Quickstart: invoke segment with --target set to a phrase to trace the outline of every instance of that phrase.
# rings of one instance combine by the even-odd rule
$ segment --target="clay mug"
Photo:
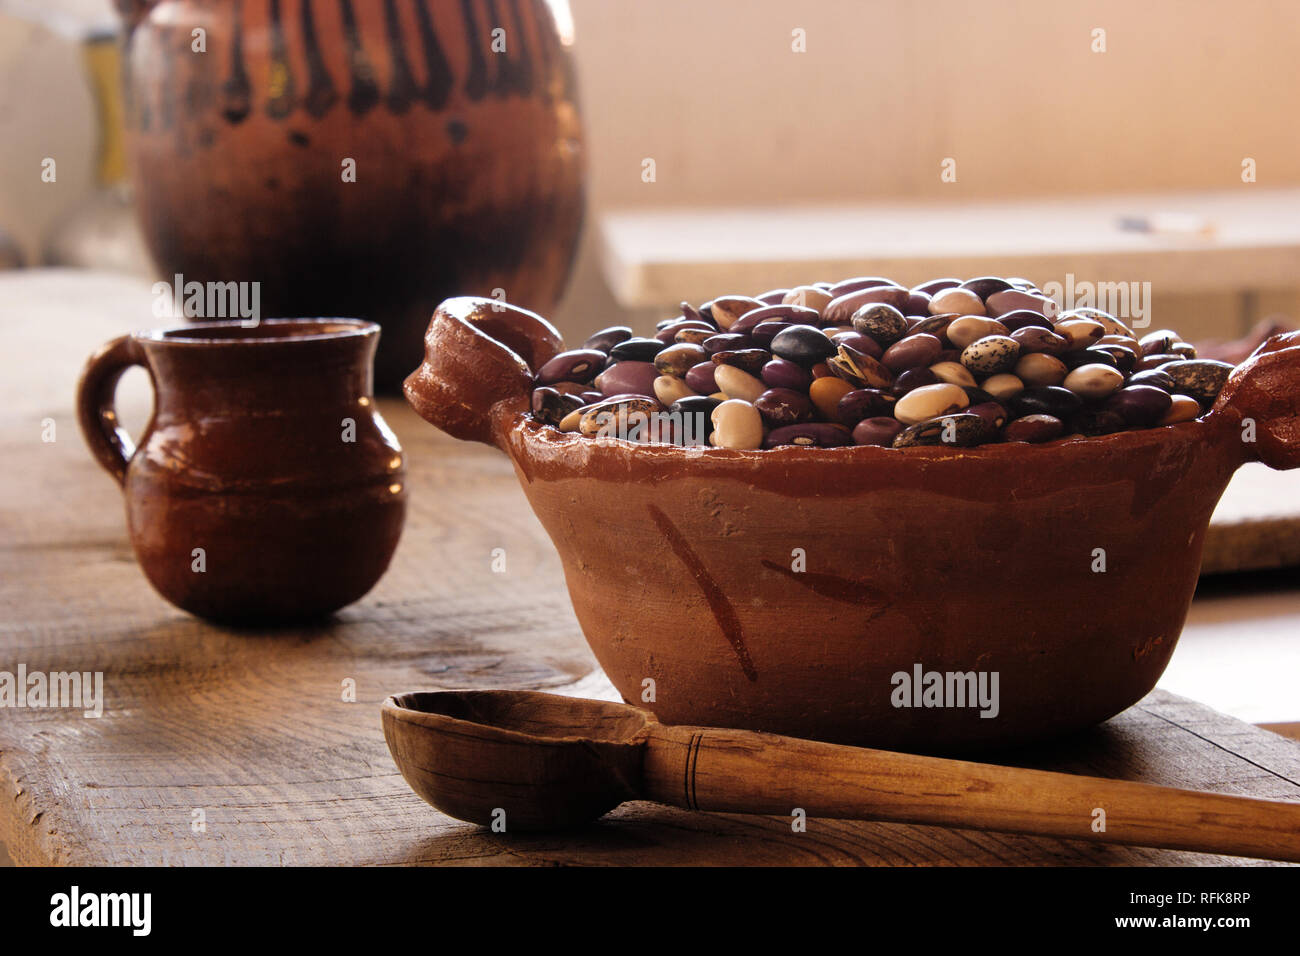
[[[407,496],[401,447],[376,408],[372,393],[372,366],[380,328],[371,322],[333,318],[266,320],[250,328],[232,321],[126,334],[110,342],[88,361],[78,386],[77,407],[81,429],[95,458],[123,487],[129,532],[138,562],[153,587],[171,603],[198,616],[222,622],[250,624],[286,623],[321,617],[364,596],[385,572],[403,527]],[[144,366],[155,391],[154,411],[137,448],[118,420],[113,404],[117,383],[130,366]]]

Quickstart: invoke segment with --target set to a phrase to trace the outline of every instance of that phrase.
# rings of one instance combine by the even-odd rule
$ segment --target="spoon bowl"
[[[590,822],[639,793],[645,730],[655,720],[651,714],[626,705],[523,691],[466,691],[397,694],[382,704],[383,726],[389,749],[405,780],[425,801],[453,817],[486,826],[498,823],[512,830],[565,829]]]

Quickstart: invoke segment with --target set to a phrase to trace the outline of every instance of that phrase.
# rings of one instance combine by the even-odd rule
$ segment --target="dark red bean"
[[[1113,433],[1124,430],[1127,426],[1123,417],[1115,411],[1104,408],[1086,408],[1074,415],[1071,420],[1071,426],[1073,430],[1087,436],[1095,436]]]
[[[1169,392],[1151,385],[1131,384],[1111,394],[1104,405],[1105,409],[1117,413],[1129,426],[1146,427],[1157,425],[1172,406],[1172,397]]]
[[[1183,357],[1175,354],[1163,353],[1146,355],[1137,366],[1139,370],[1148,370],[1158,368],[1171,362],[1182,361]]]
[[[904,314],[908,316],[929,317],[929,312],[930,296],[923,292],[912,290],[909,295],[907,303],[903,309]]]
[[[807,394],[784,388],[775,388],[763,392],[753,403],[767,424],[774,428],[793,424],[810,419],[814,416],[814,408]]]
[[[737,351],[752,347],[752,340],[748,335],[723,333],[709,337],[701,345],[710,355],[725,351]]]
[[[1012,284],[1004,278],[988,276],[965,280],[959,287],[971,291],[982,300],[986,300],[993,294],[1013,288]]]
[[[939,339],[932,335],[924,333],[913,333],[901,339],[886,349],[880,361],[887,368],[896,374],[918,367],[927,367],[937,361],[939,354],[942,350],[942,344]]]
[[[1054,327],[1050,319],[1039,313],[1026,310],[1015,310],[1000,316],[997,320],[1005,326],[1009,331],[1013,332],[1019,329],[1029,327],[1038,327],[1050,330]]]
[[[661,374],[653,363],[648,361],[623,361],[608,367],[596,377],[595,384],[604,395],[611,398],[616,395],[627,394],[654,397],[653,382]]]
[[[938,292],[947,289],[961,286],[963,280],[955,278],[940,278],[929,280],[913,287],[913,291],[918,291],[926,294],[932,297]]]
[[[816,310],[795,305],[782,305],[778,304],[755,309],[742,315],[728,330],[733,333],[747,333],[761,323],[774,320],[791,323],[817,326],[822,318]]]
[[[607,353],[613,346],[634,336],[633,330],[625,326],[613,326],[598,331],[589,336],[582,345],[582,349],[592,349]]]
[[[832,297],[835,298],[865,289],[875,287],[897,285],[892,280],[881,277],[856,277],[832,284],[828,290]]]
[[[761,370],[760,377],[765,384],[773,388],[783,388],[806,391],[811,384],[812,378],[809,371],[796,363],[779,358],[775,358],[765,364]]]
[[[604,368],[607,356],[604,352],[593,349],[580,349],[559,353],[541,366],[536,375],[536,383],[543,386],[565,381],[581,383],[588,383]]]
[[[917,368],[909,369],[896,376],[890,390],[896,397],[900,397],[913,389],[923,386],[937,384],[940,379],[927,367],[919,367]]]
[[[867,288],[835,298],[823,309],[823,316],[827,325],[844,325],[850,323],[854,314],[865,305],[880,302],[888,304],[901,311],[906,305],[910,295],[910,291],[896,285]]]
[[[837,333],[831,337],[833,342],[837,345],[846,345],[860,353],[878,359],[883,353],[881,346],[872,338],[859,332],[854,331]]]
[[[853,439],[848,430],[834,424],[822,422],[808,422],[773,429],[764,440],[763,448],[773,448],[785,445],[791,445],[813,447],[835,447],[853,444]]]
[[[1063,422],[1054,416],[1043,414],[1031,414],[1008,422],[1003,428],[1002,437],[1004,441],[1011,442],[1039,443],[1049,441],[1059,437],[1064,433],[1065,427]]]
[[[678,332],[685,329],[698,330],[708,334],[717,334],[716,328],[707,323],[690,321],[680,321],[664,327],[656,332],[655,339],[666,344],[672,344]]]
[[[853,429],[852,436],[854,443],[858,445],[863,445],[891,447],[895,436],[904,428],[903,424],[893,417],[872,417],[859,422]]]
[[[708,395],[719,391],[714,376],[716,366],[710,361],[701,363],[691,367],[684,377],[685,384],[694,391],[702,395]]]
[[[754,297],[755,299],[768,305],[781,305],[786,294],[790,293],[791,289],[774,289]]]
[[[882,390],[876,389],[858,389],[847,393],[839,400],[836,417],[841,424],[851,428],[864,419],[885,416],[891,414],[895,400],[894,396]]]
[[[969,414],[977,415],[986,421],[990,427],[996,429],[1000,428],[1006,423],[1008,415],[1006,409],[999,403],[995,401],[986,401],[970,405],[965,411]]]
[[[1149,369],[1135,372],[1128,380],[1128,385],[1147,385],[1156,387],[1171,393],[1176,389],[1174,381],[1168,374],[1158,369]]]
[[[1055,301],[1048,297],[1012,288],[990,295],[985,302],[987,312],[990,317],[997,318],[1005,314],[1020,310],[1034,311],[1048,317],[1056,315],[1059,309]]]

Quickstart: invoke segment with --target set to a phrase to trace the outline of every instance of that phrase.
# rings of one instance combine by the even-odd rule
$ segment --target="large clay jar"
[[[420,359],[422,334],[434,306],[447,295],[472,292],[544,311],[554,306],[568,278],[582,216],[582,142],[569,53],[544,0],[117,0],[129,26],[123,67],[133,168],[143,229],[155,262],[168,281],[259,281],[262,315],[353,315],[377,321],[385,329],[375,371],[380,388],[393,387]]]
[[[371,365],[380,329],[372,323],[341,319],[263,321],[253,329],[229,322],[123,335],[107,345],[88,361],[77,391],[79,422],[92,454],[123,488],[128,528],[138,562],[155,590],[178,607],[211,620],[243,624],[276,624],[319,618],[365,595],[386,570],[401,534],[407,499],[402,451],[372,400]],[[156,392],[155,410],[136,447],[119,425],[112,398],[120,376],[133,364],[147,368]]]
[[[511,457],[525,494],[559,552],[576,615],[596,656],[621,694],[669,723],[745,728],[830,741],[907,750],[965,751],[1017,744],[1080,730],[1132,706],[1154,687],[1174,650],[1196,586],[1204,536],[1215,505],[1236,468],[1255,459],[1277,469],[1300,467],[1300,332],[1274,337],[1234,371],[1212,410],[1196,422],[1044,444],[998,444],[971,448],[785,447],[759,451],[653,445],[587,438],[540,424],[529,415],[533,371],[564,347],[553,327],[537,316],[463,297],[442,303],[428,328],[426,361],[406,382],[407,398],[421,416],[454,436],[494,444]],[[937,706],[928,699],[931,673],[966,695],[957,679],[998,679],[996,702]]]

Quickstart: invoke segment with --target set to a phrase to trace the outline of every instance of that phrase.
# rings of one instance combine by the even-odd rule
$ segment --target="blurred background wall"
[[[588,224],[577,271],[556,319],[570,337],[626,318],[604,286],[595,256],[596,222],[612,208],[914,198],[943,200],[1189,189],[1229,189],[1240,185],[1241,159],[1254,157],[1261,186],[1300,185],[1300,87],[1296,78],[1300,17],[1294,0],[1096,2],[841,0],[571,0],[589,154]],[[108,0],[0,0],[0,225],[15,237],[30,262],[38,257],[43,235],[94,181],[94,108],[73,36],[75,24],[113,22]],[[1242,308],[1236,295],[1179,297],[1176,290],[1157,290],[1157,308],[1188,334],[1209,334]],[[1254,309],[1300,315],[1296,288],[1256,290]],[[46,155],[60,156],[58,188],[39,182],[39,162]],[[67,12],[62,33],[20,19],[35,13]],[[958,182],[941,184],[938,164],[944,156],[958,159]],[[641,162],[656,159],[657,182],[642,183]],[[807,53],[791,52],[794,29],[805,30]],[[1105,53],[1093,53],[1094,29],[1105,30]]]

